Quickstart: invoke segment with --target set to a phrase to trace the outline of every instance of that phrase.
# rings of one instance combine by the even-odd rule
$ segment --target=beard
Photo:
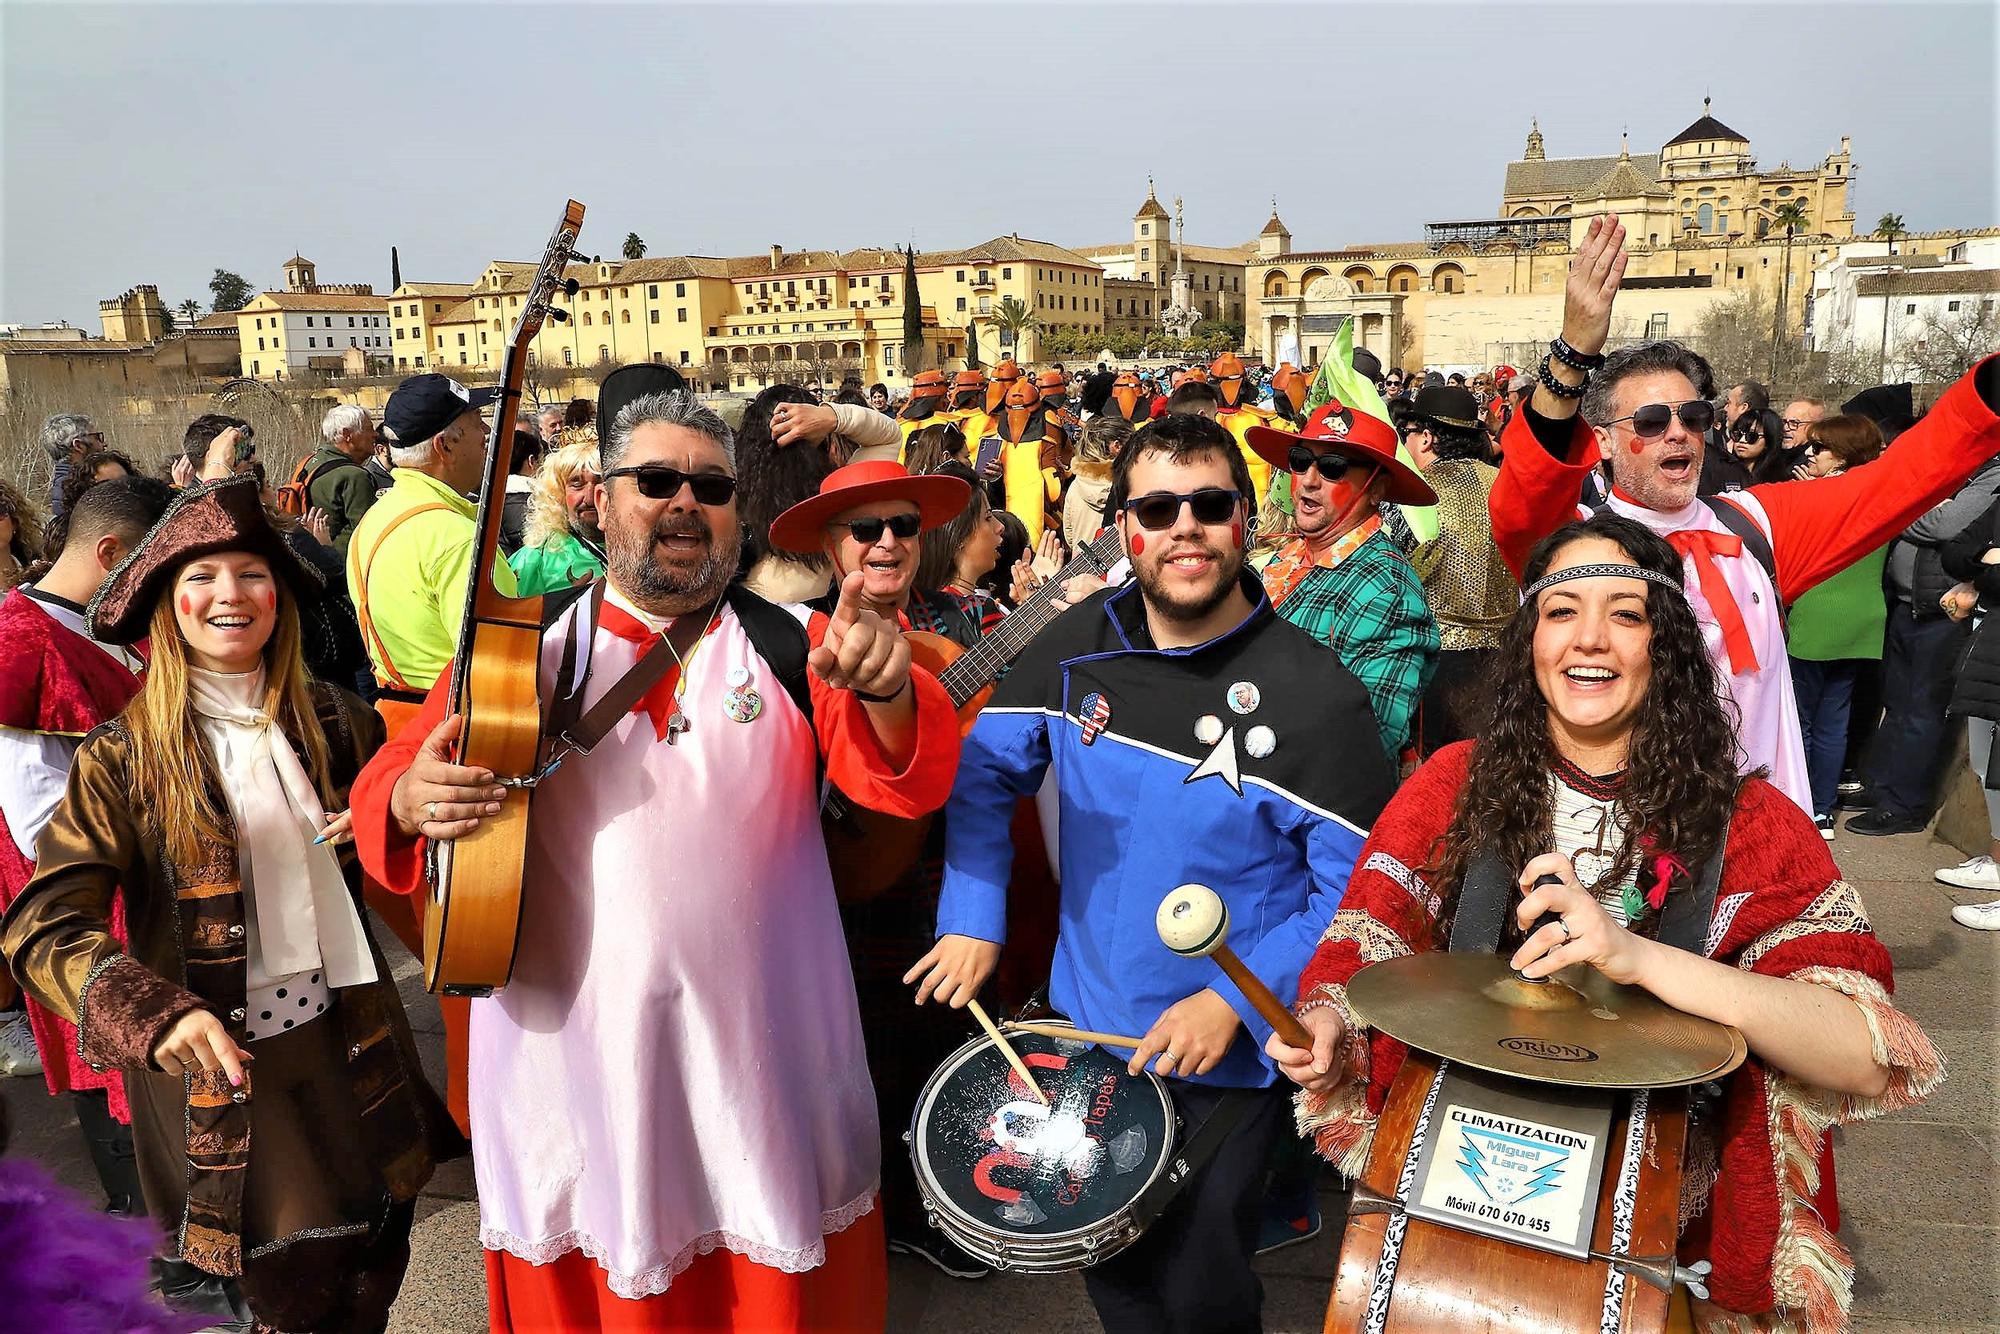
[[[612,582],[638,607],[656,616],[675,616],[716,602],[735,574],[742,541],[734,526],[719,540],[700,516],[666,514],[649,528],[635,529],[615,526],[606,533],[607,565]],[[674,536],[694,537],[702,544],[700,559],[691,567],[663,562],[656,550],[659,540]]]
[[[1201,620],[1228,598],[1240,582],[1245,560],[1244,550],[1225,551],[1208,546],[1201,552],[1215,559],[1215,580],[1209,588],[1194,590],[1174,589],[1167,585],[1165,559],[1152,562],[1133,561],[1133,573],[1148,607],[1164,620],[1187,623]]]

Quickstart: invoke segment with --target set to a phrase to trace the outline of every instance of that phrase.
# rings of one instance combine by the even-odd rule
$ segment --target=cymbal
[[[1384,961],[1359,970],[1348,984],[1348,1003],[1360,1021],[1410,1046],[1486,1071],[1552,1084],[1629,1089],[1699,1084],[1727,1074],[1745,1059],[1748,1048],[1737,1029],[1673,1009],[1640,988],[1614,984],[1588,965],[1574,965],[1539,983],[1520,978],[1498,954],[1433,951]]]

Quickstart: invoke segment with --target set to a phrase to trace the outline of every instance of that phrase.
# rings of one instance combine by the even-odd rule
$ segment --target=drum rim
[[[925,1140],[925,1114],[933,1104],[943,1082],[965,1064],[976,1051],[994,1046],[991,1037],[978,1033],[952,1052],[926,1081],[911,1117],[908,1143],[912,1165],[920,1187],[929,1182],[930,1190],[919,1190],[935,1218],[948,1216],[979,1233],[990,1234],[1034,1250],[1059,1247],[1122,1222],[1129,1225],[1131,1211],[1139,1200],[1168,1169],[1180,1138],[1177,1113],[1163,1080],[1147,1070],[1140,1075],[1160,1102],[1167,1130],[1164,1150],[1131,1201],[1097,1221],[1058,1233],[1041,1234],[1026,1238],[987,1227],[954,1203],[932,1177],[922,1151]],[[1079,1044],[1095,1048],[1096,1044]],[[949,1235],[951,1230],[940,1226]]]

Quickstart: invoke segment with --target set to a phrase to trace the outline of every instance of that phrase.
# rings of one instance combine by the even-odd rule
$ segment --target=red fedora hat
[[[825,546],[825,528],[841,514],[862,505],[883,500],[906,500],[918,506],[924,531],[937,527],[963,514],[971,495],[971,488],[960,478],[937,474],[912,475],[899,463],[887,459],[851,463],[828,474],[822,481],[818,493],[782,512],[772,524],[769,537],[774,547],[798,553],[819,553]]]
[[[1337,445],[1344,455],[1364,455],[1381,466],[1389,482],[1384,499],[1402,505],[1430,506],[1439,503],[1435,492],[1419,473],[1397,456],[1398,439],[1394,428],[1378,418],[1333,400],[1314,410],[1296,433],[1253,424],[1245,433],[1245,440],[1262,459],[1277,469],[1289,471],[1289,449],[1297,444]]]

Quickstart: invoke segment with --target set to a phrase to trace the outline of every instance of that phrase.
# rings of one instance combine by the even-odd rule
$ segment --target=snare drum
[[[1087,1043],[1017,1032],[1008,1038],[1051,1102],[1046,1107],[1019,1081],[994,1043],[982,1035],[956,1050],[928,1080],[917,1103],[908,1138],[918,1185],[931,1223],[970,1254],[1003,1271],[1056,1272],[1089,1266],[1131,1244],[1143,1229],[1133,1205],[1168,1168],[1176,1131],[1175,1112],[1164,1084],[1153,1075],[1129,1076],[1124,1062]]]

